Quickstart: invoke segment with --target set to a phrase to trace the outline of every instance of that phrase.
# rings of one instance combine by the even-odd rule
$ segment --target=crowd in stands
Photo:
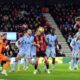
[[[79,28],[74,26],[76,26],[75,23],[75,17],[78,16],[78,12],[79,6],[71,3],[72,4],[66,4],[68,3],[64,4],[56,4],[50,7],[50,11],[55,20],[55,21],[57,24],[62,33],[66,40],[69,45],[74,35],[77,31],[78,29],[76,28]]]
[[[5,32],[18,32],[18,36],[20,36],[20,34],[23,34],[21,33],[25,31],[23,30],[27,30],[29,28],[33,30],[33,32],[40,26],[42,26],[46,28],[46,30],[48,26],[49,28],[49,24],[45,17],[43,16],[42,11],[42,7],[41,7],[37,5],[38,6],[26,5],[25,3],[23,4],[19,3],[21,4],[17,3],[19,4],[10,3],[6,3],[8,4],[1,4],[0,7],[0,31]]]

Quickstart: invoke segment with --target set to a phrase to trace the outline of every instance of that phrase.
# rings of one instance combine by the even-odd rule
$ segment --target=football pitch
[[[8,74],[8,77],[6,77],[0,74],[0,80],[80,80],[80,70],[76,70],[72,71],[69,70],[69,64],[67,63],[63,63],[65,64],[57,64],[56,63],[54,72],[52,72],[49,74],[45,73],[44,70],[43,65],[40,65],[39,67],[41,71],[41,72],[36,74],[35,76],[33,73],[34,70],[33,66],[29,65],[29,67],[27,71],[23,71],[23,67],[21,65],[21,71],[20,72],[14,71],[16,72],[10,73],[8,71],[9,76]],[[51,69],[51,64],[50,67]]]

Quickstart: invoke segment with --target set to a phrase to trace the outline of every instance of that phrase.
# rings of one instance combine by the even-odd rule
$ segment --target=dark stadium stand
[[[20,34],[29,28],[33,30],[34,31],[35,30],[40,26],[47,26],[45,27],[49,26],[47,21],[45,17],[43,15],[41,11],[42,11],[42,8],[38,6],[31,6],[24,4],[5,4],[7,5],[3,4],[1,5],[0,6],[0,27],[1,25],[0,31],[5,32],[18,32],[19,37],[20,35]]]
[[[50,11],[52,15],[55,20],[55,21],[57,24],[63,35],[68,43],[69,45],[74,35],[77,31],[78,30],[76,26],[76,29],[74,25],[75,23],[75,17],[79,15],[78,14],[79,6],[75,4],[70,3],[72,4],[66,4],[62,3],[64,4],[55,4],[55,5],[50,7]]]

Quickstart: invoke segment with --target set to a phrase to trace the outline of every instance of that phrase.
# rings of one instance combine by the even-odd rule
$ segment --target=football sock
[[[52,69],[54,69],[55,62],[55,58],[53,58],[52,61]]]
[[[20,59],[18,62],[18,69],[20,69],[20,65],[21,61]]]
[[[46,68],[49,69],[49,65],[48,61],[45,61]]]

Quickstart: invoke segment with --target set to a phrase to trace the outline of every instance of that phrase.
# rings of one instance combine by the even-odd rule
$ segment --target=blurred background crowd
[[[64,3],[62,5],[62,3],[51,5],[43,5],[45,6],[36,5],[32,4],[34,5],[27,5],[25,2],[21,3],[8,2],[6,3],[1,3],[0,6],[0,31],[3,32],[17,32],[18,34],[18,38],[23,35],[23,32],[29,28],[32,29],[33,33],[34,34],[37,28],[41,26],[45,28],[45,33],[47,33],[47,32],[50,28],[51,26],[44,15],[42,14],[45,13],[50,12],[58,26],[66,40],[69,45],[74,35],[78,30],[77,28],[79,27],[75,27],[78,25],[75,25],[75,17],[78,16],[78,13],[80,9],[79,10],[79,5],[78,5],[71,3],[72,4]],[[61,45],[59,45],[59,46],[61,50]],[[16,51],[15,49],[14,51]]]
[[[17,4],[11,3],[13,4],[9,3],[11,4],[8,3],[8,4],[5,5],[5,4],[0,5],[0,31],[5,32],[18,32],[18,36],[19,38],[22,33],[23,32],[29,28],[33,30],[34,33],[35,31],[39,26],[43,26],[45,29],[46,31],[48,27],[50,27],[48,22],[44,16],[43,17],[42,11],[42,7],[41,7],[37,5],[38,6],[26,5],[25,3],[23,4]]]
[[[57,4],[53,6],[50,7],[50,11],[55,20],[55,21],[57,24],[62,33],[66,40],[69,45],[73,37],[78,30],[79,25],[78,27],[75,23],[75,19],[79,14],[79,9],[80,11],[79,6],[80,5],[72,4],[73,3],[69,4],[65,3],[67,4]],[[54,10],[53,8],[54,6]]]

